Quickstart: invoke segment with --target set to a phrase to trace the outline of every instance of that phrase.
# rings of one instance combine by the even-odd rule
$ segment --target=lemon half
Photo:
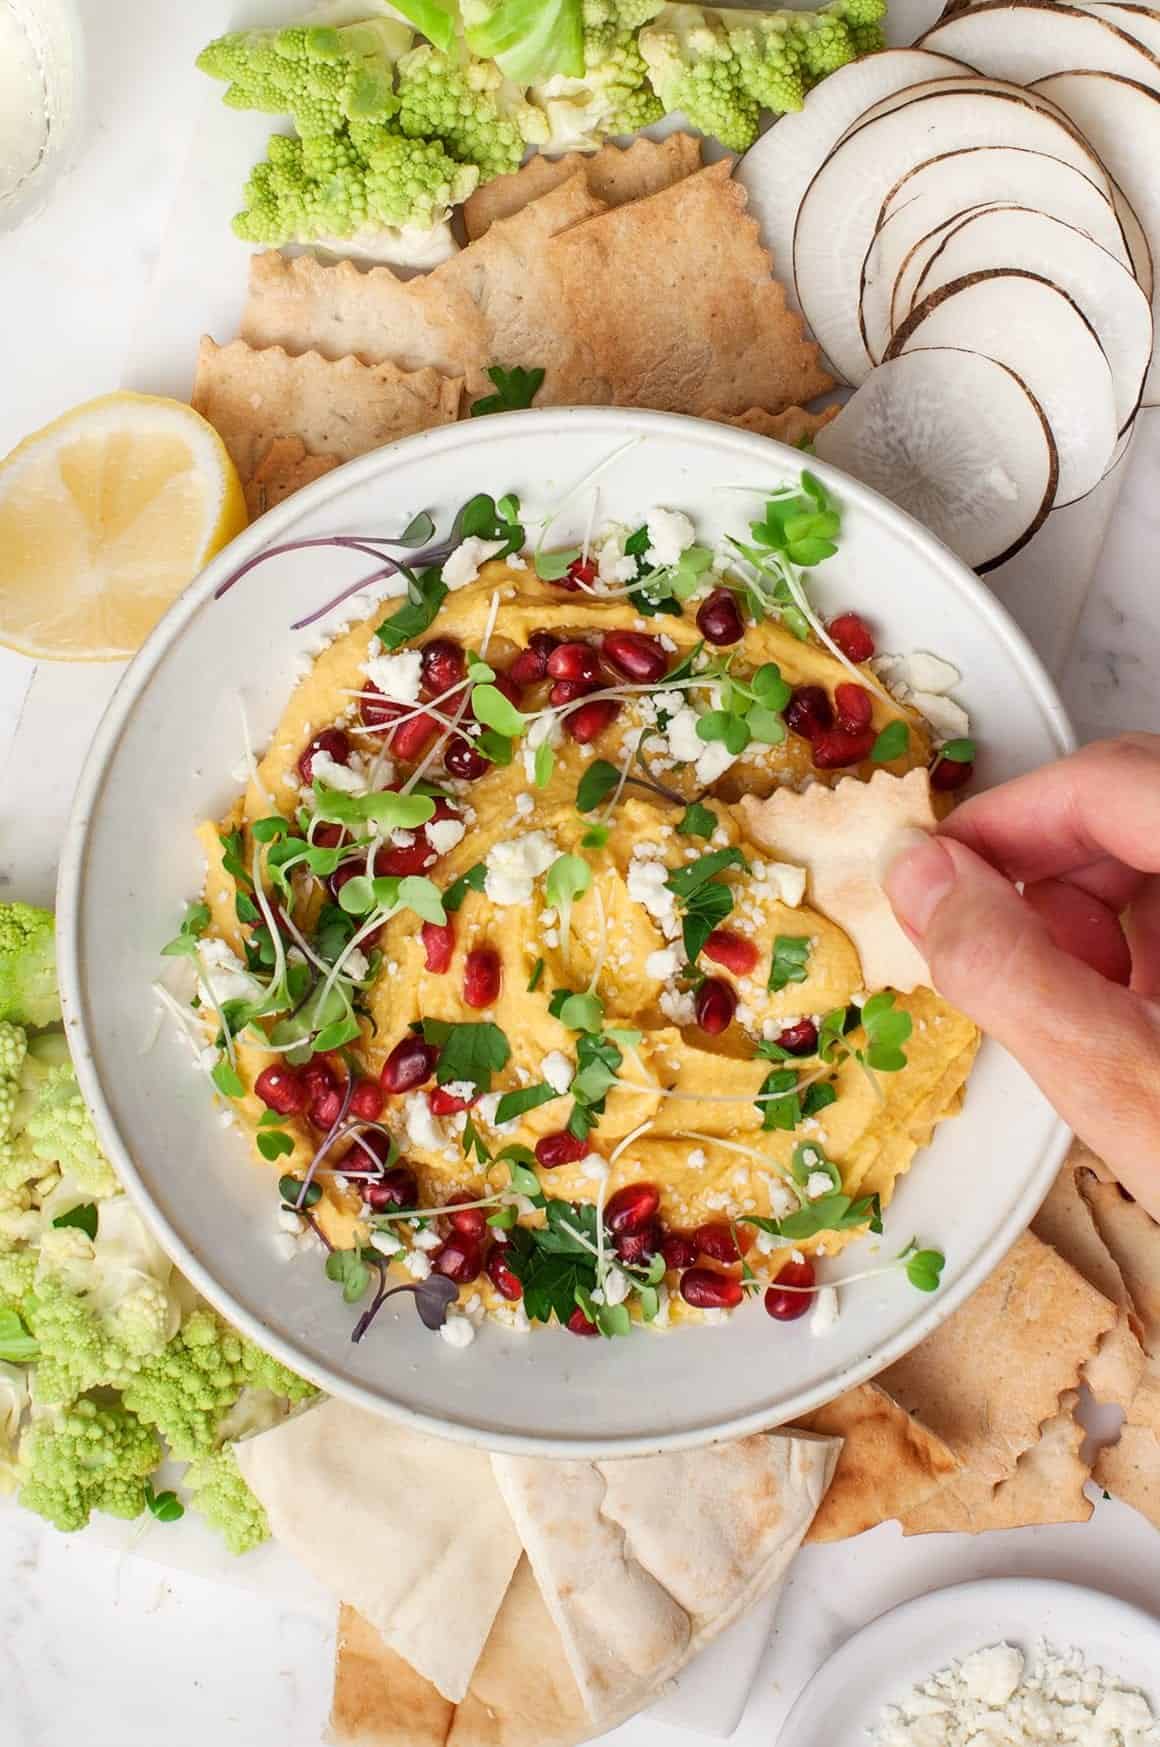
[[[23,441],[0,464],[0,643],[34,658],[85,661],[115,660],[134,654],[166,610],[215,553],[248,524],[241,484],[222,440],[210,424],[185,403],[122,391],[84,403]]]

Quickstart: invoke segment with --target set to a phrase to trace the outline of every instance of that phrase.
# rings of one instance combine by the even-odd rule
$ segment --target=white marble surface
[[[127,1552],[123,1537],[62,1537],[15,1509],[0,1511],[0,1747],[158,1747],[318,1747],[330,1693],[333,1610],[311,1582],[286,1563],[228,1583],[154,1561],[198,1566],[194,1544],[164,1539],[180,1530],[151,1530]],[[43,218],[0,241],[0,452],[71,403],[116,386],[131,367],[134,387],[170,386],[142,380],[138,334],[177,188],[198,178],[195,122],[202,96],[191,62],[196,49],[231,18],[228,0],[80,0],[88,34],[90,123],[83,158]],[[856,1627],[895,1602],[933,1586],[979,1575],[1020,1572],[1088,1582],[1149,1606],[1160,1592],[1160,1537],[1124,1507],[1100,1500],[1089,1524],[984,1537],[931,1537],[905,1542],[892,1524],[843,1547],[810,1549],[795,1563],[773,1637],[735,1740],[743,1747],[771,1747],[788,1705],[822,1658]],[[1051,641],[1066,703],[1084,739],[1130,726],[1160,730],[1160,602],[1155,559],[1160,542],[1160,415],[1151,414],[1135,444],[1093,586],[1071,641],[1055,627]],[[114,676],[102,669],[45,671],[27,698],[29,665],[0,651],[0,885],[50,901],[57,834],[88,733]],[[618,1747],[680,1747],[691,1735],[645,1716],[607,1738]],[[1025,621],[1051,624],[1051,599],[1029,604]],[[20,756],[4,764],[13,726],[24,707]]]

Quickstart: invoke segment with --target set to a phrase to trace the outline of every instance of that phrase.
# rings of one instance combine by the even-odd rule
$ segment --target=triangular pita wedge
[[[456,420],[461,385],[431,369],[407,373],[388,362],[366,367],[352,356],[333,362],[313,352],[294,357],[278,346],[256,351],[240,340],[222,348],[203,337],[191,403],[219,432],[240,475],[252,515],[333,466],[418,431]]]
[[[701,140],[679,132],[659,142],[639,137],[626,149],[608,143],[593,154],[574,152],[555,159],[536,153],[516,172],[496,177],[480,188],[464,203],[463,216],[469,242],[477,240],[497,221],[511,216],[576,174],[582,174],[592,195],[612,207],[656,192],[693,173],[701,164]]]
[[[328,1739],[342,1747],[348,1743],[353,1747],[444,1747],[456,1708],[403,1658],[387,1648],[375,1628],[355,1609],[343,1603],[339,1613],[333,1698]]]
[[[934,1495],[958,1469],[958,1462],[946,1445],[874,1384],[864,1384],[848,1391],[795,1423],[798,1428],[844,1440],[833,1479],[806,1536],[807,1542],[835,1541],[853,1537],[884,1521],[899,1517]]]
[[[617,207],[554,237],[547,248],[556,280],[560,322],[583,337],[596,375],[606,384],[605,403],[699,414],[710,407],[739,412],[756,405],[775,412],[811,399],[834,385],[820,366],[818,348],[806,338],[800,318],[789,309],[755,222],[745,213],[746,195],[724,160],[683,179],[657,194]]]
[[[1040,1427],[1057,1412],[1061,1394],[1076,1385],[1082,1367],[1116,1317],[1116,1309],[1050,1248],[1028,1231],[969,1300],[918,1347],[879,1376],[879,1384],[948,1444],[968,1472],[993,1485],[1011,1475],[1022,1453],[1038,1440]]]
[[[1021,1455],[1011,1476],[996,1486],[975,1474],[963,1472],[902,1518],[904,1535],[943,1532],[977,1533],[1032,1525],[1087,1521],[1093,1509],[1083,1490],[1091,1469],[1080,1453],[1085,1433],[1075,1416],[1078,1392],[1066,1391],[1060,1400],[1058,1411],[1042,1426],[1038,1440]]]
[[[701,416],[710,421],[728,424],[740,429],[781,442],[791,447],[799,447],[810,440],[839,413],[840,407],[835,405],[818,412],[812,412],[797,406],[790,407],[779,413],[770,413],[759,407],[752,407],[741,413],[727,413],[716,407],[707,409]]]
[[[925,960],[897,922],[882,885],[883,872],[910,830],[933,831],[937,822],[931,806],[928,772],[917,768],[900,777],[878,770],[867,783],[848,777],[831,789],[817,782],[802,792],[783,788],[764,801],[745,796],[739,804],[747,833],[756,844],[809,871],[808,902],[845,930],[858,950],[866,988],[872,991],[890,988],[905,992],[930,983]]]
[[[239,1467],[268,1513],[273,1537],[289,1547],[322,1583],[358,1610],[392,1649],[453,1702],[463,1697],[520,1555],[520,1540],[496,1488],[486,1454],[454,1444],[421,1436],[332,1398],[280,1426],[238,1445]]]
[[[837,1440],[771,1433],[695,1452],[603,1464],[493,1456],[495,1475],[517,1527],[589,1714],[597,1723],[634,1709],[778,1578],[802,1539],[830,1480],[839,1447]]]
[[[1096,1482],[1119,1499],[1135,1508],[1160,1529],[1160,1362],[1151,1360],[1131,1405],[1118,1442],[1100,1451],[1092,1474]]]
[[[520,1562],[476,1668],[468,1694],[456,1709],[445,1747],[567,1747],[588,1738],[594,1729],[569,1667],[560,1638],[526,1556]]]

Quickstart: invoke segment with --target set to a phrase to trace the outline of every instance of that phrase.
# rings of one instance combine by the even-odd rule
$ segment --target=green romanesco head
[[[412,226],[425,230],[444,220],[452,207],[462,202],[473,192],[480,178],[475,164],[459,164],[447,154],[439,142],[407,138],[400,135],[386,135],[369,153],[366,192],[368,214],[373,222],[393,227]]]
[[[27,1306],[28,1326],[40,1345],[40,1356],[33,1385],[36,1401],[49,1404],[67,1404],[90,1389],[102,1386],[121,1387],[130,1376],[130,1355],[108,1337],[99,1315],[83,1297],[76,1294],[62,1278],[52,1275],[37,1279]]]
[[[602,29],[585,35],[586,61],[586,81],[604,107],[599,130],[605,134],[629,134],[651,125],[664,115],[664,106],[650,82],[648,70],[633,29]]]
[[[26,1313],[29,1299],[32,1295],[37,1263],[37,1255],[34,1248],[23,1248],[6,1250],[0,1242],[0,1310],[13,1310],[23,1317]]]
[[[62,1016],[57,986],[54,920],[51,912],[19,902],[0,902],[0,1021],[11,1021],[23,1026],[42,1027],[56,1023]]]
[[[438,141],[450,157],[460,163],[477,165],[481,182],[518,169],[527,143],[537,143],[534,137],[541,124],[534,109],[514,87],[507,87],[496,65],[443,54],[424,43],[400,59],[398,66],[399,126],[407,137]]]
[[[268,1539],[270,1531],[265,1510],[242,1476],[232,1447],[227,1447],[215,1453],[202,1457],[191,1464],[184,1477],[184,1486],[189,1490],[193,1505],[222,1535],[230,1551],[237,1555],[247,1552]]]
[[[807,82],[810,86],[858,57],[851,31],[842,19],[825,12],[799,14],[797,28],[803,52],[803,63]]]
[[[666,0],[582,0],[582,19],[587,62],[591,65],[594,58],[603,58],[614,50],[619,40],[627,34],[633,35],[663,10]]]
[[[779,114],[802,109],[809,81],[806,69],[805,35],[797,22],[798,14],[784,13],[764,15],[746,13],[729,15],[726,26],[737,58],[740,78],[745,90],[761,107]]]
[[[760,103],[744,86],[740,61],[720,16],[692,5],[671,5],[640,32],[638,42],[653,85],[666,111],[682,110],[691,124],[735,151],[745,151],[757,137]]]
[[[6,1021],[0,1021],[0,1143],[7,1141],[15,1129],[21,1074],[27,1054],[27,1034],[21,1027]]]
[[[120,1407],[100,1406],[85,1398],[66,1409],[34,1419],[20,1446],[18,1469],[20,1503],[66,1533],[85,1527],[93,1510],[128,1519],[136,1518],[145,1508],[144,1482],[163,1459],[156,1433]]]
[[[44,1164],[54,1164],[74,1179],[79,1187],[91,1196],[99,1199],[117,1194],[118,1186],[114,1173],[103,1153],[71,1067],[62,1064],[49,1069],[42,1082],[34,1105],[26,1118],[25,1129],[33,1152]]]
[[[307,26],[234,32],[213,41],[196,60],[200,70],[227,83],[224,101],[232,107],[290,116],[302,136],[336,132],[353,116],[386,120],[397,108],[394,92],[394,62],[413,43],[413,31],[399,21],[383,17],[342,28]]]
[[[859,57],[885,49],[886,41],[883,23],[887,14],[887,0],[832,0],[829,4],[820,9],[818,15],[820,19],[831,17],[844,22],[849,31],[854,54]]]

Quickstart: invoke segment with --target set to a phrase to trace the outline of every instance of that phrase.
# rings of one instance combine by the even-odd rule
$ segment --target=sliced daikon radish
[[[1027,101],[1025,95],[988,90],[968,91],[947,90],[922,97],[857,129],[838,145],[814,175],[798,211],[794,234],[794,274],[798,298],[809,326],[838,375],[857,386],[873,367],[862,340],[858,314],[862,266],[885,203],[898,183],[919,163],[963,147],[1001,145],[1042,152],[1063,160],[1098,181],[1104,174],[1092,152],[1065,121]]]
[[[1160,96],[1130,81],[1091,71],[1060,73],[1039,82],[1036,88],[1065,110],[1099,154],[1136,215],[1150,250],[1153,270],[1152,296],[1154,317],[1160,327]],[[1155,357],[1145,386],[1144,404],[1160,405],[1160,372]]]
[[[955,346],[984,354],[1014,371],[1041,406],[1056,443],[1059,473],[1055,503],[1057,507],[1076,500],[1094,487],[1108,466],[1117,438],[1113,385],[1108,362],[1088,322],[1066,294],[1039,276],[1017,269],[991,269],[948,282],[916,306],[893,338],[888,358],[925,346]]]
[[[1143,290],[1151,296],[1155,288],[1155,275],[1151,247],[1133,206],[1113,179],[1112,192],[1113,202],[1128,248],[1134,273]]]
[[[1052,505],[1057,481],[1056,449],[1049,424],[1033,395],[1010,369],[981,354],[953,348],[915,348],[878,368],[815,440],[817,455],[882,493],[915,517],[974,569],[985,572],[1013,555],[1040,526]]]
[[[1142,5],[1112,3],[1108,0],[1075,0],[1078,9],[1100,18],[1132,36],[1153,55],[1160,57],[1160,12]]]
[[[1160,89],[1160,61],[1132,36],[1105,20],[1053,0],[990,0],[947,18],[921,39],[922,47],[963,59],[983,73],[1025,84],[1071,69],[1098,70],[1137,80],[1154,89]]]
[[[950,90],[967,91],[989,90],[1014,96],[1058,115],[1056,107],[1040,94],[1032,93],[1022,85],[1005,79],[988,76],[970,70],[930,77],[906,89],[890,94],[859,115],[842,133],[842,140],[865,124],[893,111],[918,98]]]
[[[773,270],[784,286],[790,306],[800,309],[792,282],[793,228],[800,201],[812,178],[848,125],[866,109],[884,96],[933,77],[968,70],[949,58],[911,49],[890,49],[850,63],[826,77],[809,93],[802,111],[784,116],[760,138],[741,159],[734,174],[747,190],[751,215],[757,220],[765,247],[773,253]]]
[[[1041,276],[1071,299],[1096,335],[1111,370],[1118,432],[1128,429],[1138,410],[1153,350],[1153,323],[1150,302],[1127,267],[1077,229],[1043,213],[1012,206],[971,213],[947,233],[934,252],[917,283],[916,302],[944,286],[987,268],[1022,268]]]

